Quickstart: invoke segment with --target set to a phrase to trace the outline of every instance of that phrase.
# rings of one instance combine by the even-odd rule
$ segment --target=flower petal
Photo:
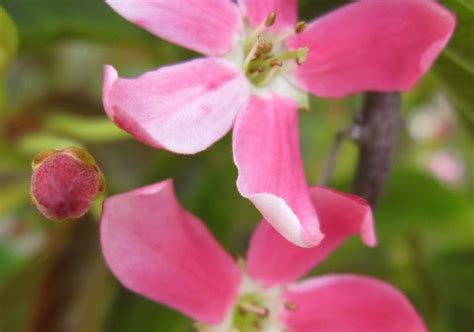
[[[276,19],[274,24],[272,27],[278,30],[292,28],[297,19],[297,0],[238,0],[243,13],[247,16],[250,24],[254,28],[265,22],[270,12],[275,11],[276,15]]]
[[[187,154],[194,153],[204,150],[227,133],[231,128],[236,115],[248,99],[248,88],[245,78],[232,66],[223,60],[212,58],[204,58],[181,64],[160,68],[134,79],[126,79],[118,78],[116,70],[109,66],[105,66],[103,94],[103,103],[108,116],[120,127],[144,143],[156,147],[162,147],[173,152]]]
[[[422,332],[427,331],[422,320],[405,296],[392,286],[382,281],[363,276],[351,275],[328,275],[323,277],[315,278],[306,281],[289,287],[283,294],[284,301],[293,304],[296,309],[283,311],[281,318],[288,329],[297,332],[337,332],[341,331],[362,332]]]
[[[278,284],[284,284],[299,278],[324,259],[348,237],[356,234],[360,234],[364,243],[373,247],[376,243],[371,210],[367,203],[362,199],[352,195],[340,193],[323,187],[314,187],[310,189],[312,201],[320,219],[321,230],[325,236],[321,243],[316,247],[307,249],[298,247],[288,242],[271,228],[266,222],[260,222],[251,239],[249,251],[247,257],[247,269],[250,276],[264,286],[268,287]]]
[[[299,246],[308,247],[315,246],[321,241],[322,235],[319,229],[318,219],[310,200],[300,153],[298,140],[297,105],[293,100],[274,95],[267,98],[253,96],[247,105],[239,114],[236,121],[233,137],[233,145],[234,161],[239,171],[237,182],[238,189],[243,196],[251,200],[270,224],[288,240]]]
[[[176,200],[171,181],[168,180],[109,198],[105,201],[101,222],[101,242],[103,254],[109,267],[124,286],[146,297],[174,308],[195,319],[207,323],[217,323],[223,319],[235,298],[240,282],[240,271],[234,261],[221,247],[198,219],[183,209]]]
[[[209,55],[222,55],[231,50],[234,46],[241,30],[241,17],[238,7],[229,0],[191,0],[181,1],[159,0],[106,0],[106,3],[127,20],[141,27],[159,37],[189,49]]]
[[[308,47],[309,51],[305,63],[293,71],[295,83],[305,90],[319,96],[330,97],[337,97],[368,90],[385,91],[409,90],[428,69],[449,40],[455,25],[455,19],[452,14],[434,1],[418,0],[365,0],[354,2],[311,23],[305,31],[288,39],[287,44],[289,48]]]

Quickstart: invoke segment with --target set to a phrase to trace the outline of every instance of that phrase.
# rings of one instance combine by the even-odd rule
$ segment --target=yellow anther
[[[265,24],[266,27],[270,27],[271,26],[275,23],[276,17],[276,13],[275,11],[271,11],[267,17],[264,24]]]
[[[296,22],[294,29],[294,31],[297,35],[298,34],[304,31],[307,27],[308,26],[306,22],[305,21],[301,21],[297,23]]]
[[[269,313],[269,312],[268,308],[267,308],[253,304],[253,303],[244,302],[238,304],[239,311],[241,314],[250,313],[256,314],[258,316],[262,318],[268,317]]]
[[[293,311],[297,309],[297,305],[294,303],[289,302],[285,302],[284,304],[284,308],[289,311]]]
[[[297,53],[296,61],[297,65],[301,65],[306,61],[308,50],[308,48],[304,47],[305,48],[301,48],[297,49],[296,53]]]
[[[264,42],[266,43],[262,46],[258,48],[257,52],[261,54],[265,54],[271,51],[273,47],[274,46],[270,43],[268,42]]]
[[[256,74],[260,73],[264,71],[264,68],[263,68],[259,66],[258,67],[252,68],[249,70],[249,74]]]
[[[274,58],[272,59],[271,59],[269,63],[270,67],[277,67],[275,66],[281,67],[283,66],[283,62],[280,59]]]

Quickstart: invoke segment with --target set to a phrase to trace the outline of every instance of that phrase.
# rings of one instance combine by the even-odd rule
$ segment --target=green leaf
[[[6,215],[10,214],[14,210],[23,205],[29,200],[29,184],[30,183],[26,182],[16,184],[7,186],[3,185],[0,189],[0,219]]]
[[[11,61],[14,57],[16,53],[18,45],[18,41],[16,28],[14,23],[1,5],[0,7],[0,115],[3,111],[3,107],[5,100],[5,86],[4,77],[6,69]]]
[[[0,6],[0,75],[2,75],[8,65],[15,55],[18,45],[17,33],[15,25],[3,7]]]
[[[25,155],[32,157],[39,152],[44,150],[53,149],[59,149],[68,147],[72,146],[76,146],[81,147],[81,144],[74,140],[49,134],[43,133],[36,133],[23,136],[18,143],[17,148]]]
[[[443,327],[438,331],[460,331],[464,330],[468,327],[474,326],[474,317],[472,314],[474,311],[474,305],[468,290],[472,288],[472,278],[474,274],[474,266],[472,263],[474,259],[474,249],[471,244],[470,248],[465,248],[458,250],[445,252],[437,256],[432,262],[430,268],[435,284],[438,293],[440,306],[437,313],[442,317]]]
[[[123,332],[146,331],[157,331],[177,332],[190,330],[192,323],[186,319],[183,315],[176,311],[167,308],[146,299],[140,296],[133,294],[121,287],[120,287],[110,312],[106,320],[104,328],[104,332]]]
[[[435,73],[441,78],[441,82],[461,117],[467,125],[471,132],[474,133],[474,110],[472,106],[474,103],[474,95],[472,92],[472,88],[474,81],[474,4],[469,0],[444,0],[443,4],[453,11],[457,18],[457,24],[456,29],[451,40],[446,48],[439,58],[434,67]]]
[[[74,114],[59,113],[57,114],[52,114],[45,120],[45,129],[61,134],[66,135],[84,142],[92,142],[96,143],[101,142],[109,142],[130,137],[127,133],[117,128],[115,124],[106,117],[87,117]]]
[[[426,173],[413,169],[398,168],[394,170],[390,177],[382,200],[375,211],[375,218],[378,232],[383,236],[385,235],[391,237],[398,233],[415,232],[419,231],[430,234],[433,241],[445,241],[446,243],[461,244],[471,241],[470,236],[472,229],[472,216],[474,212],[473,207],[463,193],[451,190]],[[450,232],[446,233],[448,227]]]
[[[2,0],[3,6],[8,10],[18,26],[22,48],[42,47],[46,44],[61,39],[76,37],[82,37],[121,44],[128,43],[139,45],[145,41],[156,40],[153,36],[138,28],[123,19],[110,8],[104,1],[92,0],[43,0],[39,1],[31,0],[22,1],[12,0]]]

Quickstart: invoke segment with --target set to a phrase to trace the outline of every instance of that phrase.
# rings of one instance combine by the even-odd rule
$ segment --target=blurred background
[[[244,255],[249,235],[260,218],[255,208],[237,193],[235,185],[237,173],[233,163],[229,135],[205,152],[194,156],[181,156],[147,147],[135,141],[114,126],[106,117],[101,104],[102,66],[107,63],[114,65],[122,76],[134,76],[160,66],[192,58],[195,54],[158,39],[126,22],[99,0],[0,0],[0,332],[32,331],[191,331],[191,323],[180,314],[128,292],[117,283],[105,266],[98,245],[97,228],[101,202],[96,202],[91,212],[79,220],[59,223],[45,220],[30,202],[29,189],[32,157],[41,150],[76,145],[86,147],[94,156],[107,177],[107,195],[123,192],[170,177],[174,179],[178,196],[184,207],[204,220],[223,246],[234,255]],[[473,184],[474,152],[474,3],[470,0],[447,0],[442,2],[458,16],[458,26],[453,38],[432,69],[412,91],[403,95],[404,126],[385,193],[375,212],[379,246],[374,249],[365,248],[357,237],[351,240],[311,273],[343,272],[364,274],[387,280],[407,294],[432,331],[471,331],[474,327],[474,188]],[[327,100],[312,98],[310,112],[300,112],[301,142],[306,173],[310,183],[317,183],[336,132],[348,125],[361,103],[361,95],[343,99]],[[351,142],[344,142],[330,185],[350,192],[358,151]],[[302,19],[311,19],[345,2],[303,0],[299,7]]]

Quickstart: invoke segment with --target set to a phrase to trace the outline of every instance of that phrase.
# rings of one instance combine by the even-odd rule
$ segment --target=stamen
[[[254,328],[258,331],[261,331],[262,327],[262,325],[261,321],[257,320],[256,319],[253,323]]]
[[[263,80],[257,83],[257,84],[262,86],[268,84],[275,75],[280,68],[280,66],[276,65],[272,67],[271,68],[268,72],[268,73]]]
[[[269,313],[269,311],[267,308],[256,305],[252,303],[244,302],[238,304],[239,308],[239,309],[242,313],[246,313],[248,312],[253,313],[262,318],[268,317]]]
[[[304,31],[307,27],[308,26],[306,22],[305,21],[301,21],[297,23],[296,22],[294,29],[294,31],[297,35],[298,34]]]
[[[250,36],[248,40],[249,43],[253,43],[255,39],[257,39],[264,30],[269,27],[273,25],[276,19],[276,11],[271,11],[263,23],[260,24],[253,32]]]
[[[281,67],[283,66],[283,62],[280,59],[274,58],[272,59],[271,59],[269,63],[270,67],[274,67],[276,66]]]
[[[266,54],[270,52],[272,50],[273,46],[274,45],[268,42],[264,42],[266,43],[261,47],[259,47],[257,51],[255,56],[256,58],[260,58],[261,56]]]
[[[260,36],[257,39],[257,40],[253,45],[251,49],[247,55],[244,61],[243,66],[244,70],[247,70],[249,63],[254,59],[257,52],[259,48],[261,49],[265,44],[266,43],[264,38]]]
[[[298,34],[304,31],[307,27],[308,26],[306,22],[305,21],[301,21],[297,23],[296,23],[293,29],[294,30],[287,31],[286,33],[282,34],[277,38],[276,37],[275,42],[280,43],[284,41],[288,38],[296,34]]]
[[[276,17],[276,13],[275,11],[271,11],[267,17],[264,23],[266,27],[270,27],[271,26],[275,23]]]
[[[306,60],[308,49],[309,48],[299,48],[298,50],[297,48],[297,53],[296,62],[298,65],[302,65]]]
[[[255,74],[262,73],[264,70],[264,68],[259,66],[257,67],[252,68],[249,70],[249,74]]]
[[[294,303],[289,302],[285,302],[284,304],[284,308],[289,311],[293,311],[297,309],[297,305]]]

